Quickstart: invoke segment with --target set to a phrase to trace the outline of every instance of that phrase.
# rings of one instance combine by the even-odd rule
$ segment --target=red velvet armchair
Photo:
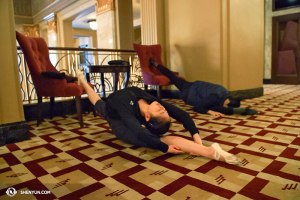
[[[42,96],[50,97],[50,117],[52,120],[52,110],[54,103],[54,97],[66,97],[75,96],[76,106],[78,117],[80,123],[80,127],[83,127],[82,113],[81,104],[81,95],[85,92],[83,87],[77,84],[77,77],[74,83],[67,83],[66,79],[61,80],[53,78],[49,78],[42,75],[42,72],[55,72],[59,73],[50,61],[49,54],[48,46],[43,38],[33,38],[27,37],[16,31],[16,37],[22,50],[30,72],[32,79],[38,98],[37,121],[37,127],[43,119],[42,116]],[[71,75],[66,77],[71,78]],[[94,86],[90,84],[92,88]]]
[[[157,89],[157,95],[160,99],[161,97],[161,90],[162,86],[171,84],[169,78],[168,78],[161,73],[156,67],[152,66],[150,66],[149,62],[149,58],[154,58],[155,62],[156,62],[161,65],[163,65],[162,61],[161,60],[161,45],[157,44],[158,45],[143,45],[137,44],[133,44],[134,49],[137,54],[139,58],[143,80],[145,86],[145,90],[147,90],[149,84],[150,85],[154,85],[158,86]],[[180,77],[178,72],[172,72],[175,74],[179,77],[185,79],[182,77]]]

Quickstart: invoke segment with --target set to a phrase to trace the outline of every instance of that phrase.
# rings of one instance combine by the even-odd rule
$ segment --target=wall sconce
[[[88,23],[91,28],[91,29],[96,30],[97,30],[97,23],[95,19],[91,19],[93,20],[88,20]]]

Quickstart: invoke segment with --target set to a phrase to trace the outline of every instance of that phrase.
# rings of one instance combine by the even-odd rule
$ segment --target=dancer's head
[[[170,120],[166,121],[164,121],[159,117],[154,117],[152,116],[149,121],[145,124],[146,128],[153,134],[158,135],[162,135],[166,133],[169,129],[171,124],[171,122]]]
[[[224,102],[223,107],[231,107],[235,108],[236,107],[240,107],[240,103],[242,99],[239,97],[235,98],[231,96],[229,96]]]
[[[152,133],[157,135],[161,135],[167,132],[169,128],[171,123],[170,121],[170,117],[167,111],[166,110],[159,102],[155,101],[150,104],[146,113],[145,114],[145,120],[147,121],[146,126],[147,129]]]

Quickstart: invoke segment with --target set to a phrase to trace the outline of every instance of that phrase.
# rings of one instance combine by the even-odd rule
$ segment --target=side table
[[[102,97],[105,97],[105,90],[104,77],[104,73],[113,73],[114,77],[114,84],[113,91],[116,91],[118,87],[119,75],[120,72],[125,72],[126,74],[123,88],[126,88],[128,85],[128,81],[130,77],[130,69],[131,65],[89,65],[91,66],[87,66],[86,75],[87,81],[90,82],[90,77],[89,73],[100,73],[102,88]]]

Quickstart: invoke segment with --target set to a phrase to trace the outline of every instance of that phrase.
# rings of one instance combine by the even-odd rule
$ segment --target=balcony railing
[[[122,60],[130,62],[131,68],[130,77],[128,86],[134,86],[144,88],[144,86],[138,58],[136,54],[133,50],[102,49],[80,48],[69,48],[53,47],[49,47],[50,59],[53,65],[58,71],[63,72],[71,76],[75,76],[75,69],[84,68],[90,65],[96,64],[107,65],[110,60]],[[18,47],[17,53],[18,57],[19,72],[20,76],[20,81],[22,97],[23,104],[29,104],[37,102],[37,96],[31,77],[29,70],[25,61],[24,56],[22,50]],[[112,92],[114,87],[113,74],[111,73],[105,73],[104,76],[105,88],[106,96]],[[90,77],[91,83],[95,85],[95,90],[98,94],[102,93],[102,87],[100,77],[96,74],[91,74]],[[124,84],[125,78],[125,73],[120,73],[118,86],[119,90]],[[71,99],[73,97],[64,97],[60,100]]]

